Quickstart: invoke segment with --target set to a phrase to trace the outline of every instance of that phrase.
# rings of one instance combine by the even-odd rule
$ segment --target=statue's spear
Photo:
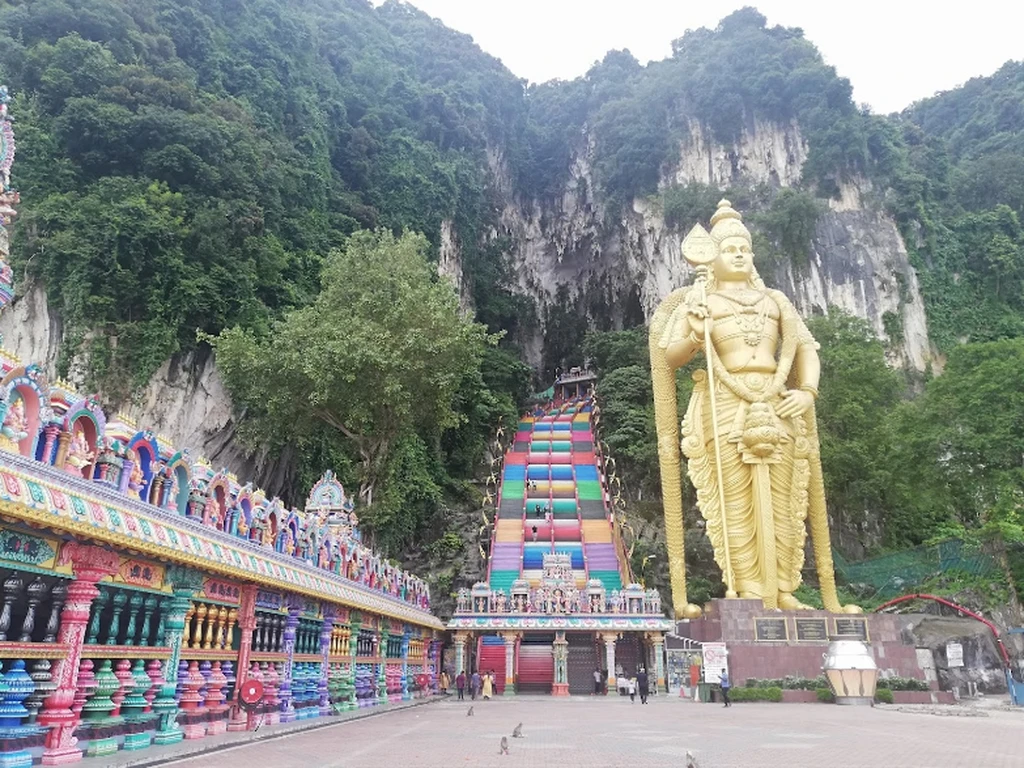
[[[723,554],[725,565],[726,596],[732,598],[737,597],[734,585],[734,577],[731,560],[723,480],[721,448],[717,420],[716,392],[712,358],[713,353],[709,313],[705,319],[704,349],[707,368],[717,480],[717,485],[723,542]],[[697,275],[695,283],[701,305],[707,306],[707,292],[706,287],[707,271],[717,256],[718,250],[716,244],[709,234],[700,224],[696,224],[684,239],[682,245],[682,253],[687,262],[695,267]]]

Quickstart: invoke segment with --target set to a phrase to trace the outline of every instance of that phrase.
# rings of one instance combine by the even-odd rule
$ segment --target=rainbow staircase
[[[540,584],[544,555],[553,553],[569,554],[577,584],[581,589],[589,579],[600,579],[608,591],[622,588],[622,574],[628,570],[619,556],[600,472],[590,420],[592,401],[588,397],[568,401],[548,411],[539,410],[519,423],[514,443],[505,455],[489,574],[490,587],[508,592],[515,579],[527,579],[532,588]]]

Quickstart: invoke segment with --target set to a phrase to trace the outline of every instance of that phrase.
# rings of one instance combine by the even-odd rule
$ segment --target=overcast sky
[[[754,5],[767,17],[769,24],[801,27],[829,63],[853,83],[855,102],[869,104],[875,112],[897,112],[914,101],[956,87],[972,77],[992,74],[1004,61],[1024,59],[1024,1],[966,2],[914,0],[721,0],[697,3],[684,0],[411,0],[413,4],[453,28],[472,36],[481,48],[498,58],[516,75],[537,83],[555,78],[571,79],[583,74],[609,50],[627,48],[643,63],[670,55],[670,42],[691,28],[714,27],[723,16],[744,5]]]

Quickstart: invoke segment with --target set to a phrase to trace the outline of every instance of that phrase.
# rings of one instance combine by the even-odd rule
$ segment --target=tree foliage
[[[470,383],[479,397],[494,399],[480,377],[480,366],[489,337],[485,328],[461,315],[456,294],[448,282],[437,279],[426,258],[429,245],[422,235],[406,234],[397,239],[388,231],[359,231],[326,258],[321,291],[310,306],[288,312],[264,338],[236,326],[209,340],[215,345],[218,367],[237,404],[246,408],[251,435],[265,441],[299,440],[325,426],[337,431],[336,439],[359,458],[359,480],[363,497],[370,505],[376,485],[383,484],[383,498],[373,516],[395,541],[407,541],[424,518],[422,512],[438,501],[442,467],[436,465],[441,437],[464,424],[469,416],[455,407]],[[487,433],[490,412],[473,425]]]

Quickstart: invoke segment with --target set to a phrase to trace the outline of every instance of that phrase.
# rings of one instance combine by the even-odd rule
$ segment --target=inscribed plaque
[[[755,618],[755,640],[760,642],[779,641],[788,641],[788,628],[786,618],[770,618]]]

